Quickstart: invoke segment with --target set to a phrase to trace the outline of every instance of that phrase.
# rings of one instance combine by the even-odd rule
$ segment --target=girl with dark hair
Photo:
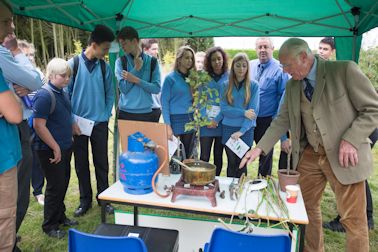
[[[256,125],[256,116],[259,110],[259,88],[257,83],[250,80],[249,75],[250,70],[248,56],[244,53],[238,53],[233,59],[230,72],[229,80],[221,101],[221,110],[223,115],[222,128],[222,143],[224,144],[231,138],[235,140],[241,138],[250,148],[254,138],[254,129]],[[239,168],[241,160],[233,151],[226,146],[225,148],[228,160],[227,175],[229,177],[240,177],[243,173],[247,174],[247,167]]]
[[[211,123],[209,126],[201,128],[200,136],[201,152],[200,159],[207,162],[209,161],[211,149],[214,143],[213,155],[214,163],[216,166],[216,175],[219,176],[221,172],[223,160],[222,127],[221,121],[223,117],[222,113],[220,113],[220,103],[221,93],[223,89],[221,86],[228,80],[228,69],[227,56],[223,49],[219,47],[213,47],[207,50],[204,63],[205,69],[208,72],[212,79],[204,88],[214,89],[218,91],[218,95],[207,96],[210,101],[211,106],[202,113],[206,114]]]
[[[178,49],[174,66],[174,71],[167,75],[164,81],[161,98],[163,119],[168,129],[168,138],[171,139],[172,135],[179,136],[184,146],[187,159],[192,155],[194,136],[194,131],[185,132],[185,124],[191,121],[193,117],[193,113],[189,113],[189,109],[192,105],[193,100],[192,93],[189,85],[184,79],[189,76],[189,71],[194,68],[195,64],[194,52],[189,46],[183,46]]]

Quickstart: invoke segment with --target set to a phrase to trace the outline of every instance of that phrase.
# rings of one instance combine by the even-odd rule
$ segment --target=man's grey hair
[[[307,42],[301,39],[297,38],[290,38],[284,42],[281,47],[279,51],[280,56],[282,54],[290,55],[295,57],[302,52],[306,52],[308,55],[312,55],[312,52],[307,43]]]
[[[273,42],[271,38],[269,37],[258,37],[255,42],[255,46],[257,46],[257,43],[262,40],[268,41],[272,49],[273,48],[274,48]]]

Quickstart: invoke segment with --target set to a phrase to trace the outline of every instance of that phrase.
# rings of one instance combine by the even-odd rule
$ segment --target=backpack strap
[[[72,98],[72,94],[74,89],[75,81],[76,83],[76,78],[78,70],[79,64],[79,56],[77,55],[75,55],[73,59],[74,64],[73,67],[72,77],[73,81],[72,84],[71,93],[69,94],[70,98]]]
[[[150,83],[152,80],[152,74],[156,67],[157,63],[157,58],[153,57],[151,59],[150,75]]]
[[[79,62],[79,57],[77,54],[75,57],[74,55],[73,62],[74,60],[73,73],[73,85],[75,84],[77,72],[78,72]]]
[[[56,104],[56,98],[54,93],[51,87],[47,84],[46,84],[42,86],[42,89],[47,90],[49,94],[51,99],[50,111],[49,113],[50,115],[54,112]]]
[[[105,79],[106,75],[106,64],[104,60],[102,59],[100,59],[100,63],[102,75],[104,86],[105,88],[105,82],[106,80],[105,81],[106,77]]]
[[[127,56],[125,55],[124,54],[121,58],[122,69],[126,71],[127,71],[127,62],[128,64],[127,60]]]
[[[104,89],[104,93],[106,96],[106,64],[104,60],[102,59],[100,59],[100,64],[102,75]]]

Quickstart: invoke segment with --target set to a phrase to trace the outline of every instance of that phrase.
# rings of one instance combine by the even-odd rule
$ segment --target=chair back
[[[104,252],[102,251],[111,252],[117,252],[121,251],[130,252],[147,252],[147,249],[143,240],[139,238],[133,237],[117,237],[97,235],[85,233],[79,231],[75,229],[69,229],[68,246],[68,252],[85,252],[89,251],[94,252]]]
[[[216,228],[213,232],[210,242],[205,245],[205,252],[228,252],[232,251],[243,252],[261,252],[259,251],[268,252],[290,252],[291,248],[291,240],[288,235],[272,235],[250,234],[243,233],[231,231],[220,228]]]

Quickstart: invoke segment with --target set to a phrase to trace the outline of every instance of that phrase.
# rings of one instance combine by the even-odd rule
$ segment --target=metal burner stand
[[[204,186],[201,186],[186,184],[181,178],[175,185],[173,189],[172,197],[171,202],[175,202],[178,195],[185,195],[200,196],[204,196],[208,198],[210,201],[213,208],[217,205],[216,198],[216,193],[220,191],[219,188],[219,182],[217,179],[213,182],[209,184]]]

